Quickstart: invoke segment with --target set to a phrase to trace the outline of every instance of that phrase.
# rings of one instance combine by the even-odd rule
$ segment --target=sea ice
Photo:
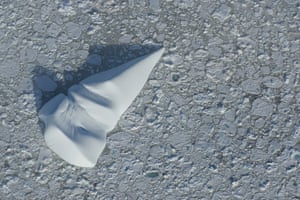
[[[82,167],[94,167],[99,156],[102,152],[105,146],[107,133],[114,128],[123,112],[128,108],[143,87],[151,71],[159,60],[165,49],[161,49],[151,54],[137,58],[127,63],[107,71],[93,75],[82,81],[77,85],[72,86],[68,91],[68,97],[61,93],[45,104],[39,112],[39,117],[45,124],[45,128],[44,135],[46,143],[55,153],[68,162],[74,165]]]

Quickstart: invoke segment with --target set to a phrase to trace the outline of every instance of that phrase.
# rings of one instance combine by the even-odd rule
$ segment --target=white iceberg
[[[140,57],[110,70],[93,75],[85,79],[78,84],[71,87],[68,91],[68,95],[60,94],[56,96],[44,105],[39,112],[39,116],[45,125],[45,130],[44,135],[46,143],[52,150],[62,158],[71,164],[82,167],[92,167],[96,165],[97,161],[105,146],[107,133],[111,131],[116,125],[120,117],[133,101],[143,87],[150,73],[164,52],[163,48],[151,54]]]

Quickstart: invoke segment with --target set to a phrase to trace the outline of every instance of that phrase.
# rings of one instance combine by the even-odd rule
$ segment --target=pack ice
[[[78,84],[69,88],[67,97],[63,94],[59,94],[53,98],[43,106],[39,112],[39,116],[45,125],[44,136],[47,146],[63,159],[71,164],[82,167],[92,167],[96,165],[97,161],[105,146],[107,133],[111,131],[116,125],[120,117],[133,101],[143,87],[151,71],[159,60],[163,53],[164,49],[160,49],[149,55],[143,56],[117,67],[107,71],[95,74],[85,79]]]

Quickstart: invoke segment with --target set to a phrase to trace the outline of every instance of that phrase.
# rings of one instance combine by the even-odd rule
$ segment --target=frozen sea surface
[[[158,0],[98,1],[61,0],[50,1],[12,1],[2,0],[0,6],[0,199],[178,199],[300,199],[300,85],[299,81],[300,65],[300,1],[287,0],[259,1]],[[165,46],[165,54],[160,63],[155,67],[142,91],[119,121],[117,126],[108,136],[107,146],[93,169],[78,168],[70,165],[54,154],[46,145],[42,134],[43,126],[37,116],[37,111],[49,99],[59,93],[64,92],[72,85],[95,73],[115,67],[130,60],[155,51],[158,46]]]

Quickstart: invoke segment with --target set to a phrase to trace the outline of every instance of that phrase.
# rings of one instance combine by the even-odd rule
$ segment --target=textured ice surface
[[[105,146],[107,133],[115,127],[120,117],[136,97],[144,85],[152,69],[159,60],[163,53],[164,49],[160,49],[152,54],[138,58],[120,66],[107,71],[96,74],[80,82],[80,84],[72,86],[68,91],[68,96],[61,94],[58,95],[45,104],[39,112],[39,116],[45,124],[45,131],[44,136],[47,144],[52,150],[69,163],[82,167],[93,167],[96,163],[99,156],[102,152]],[[45,86],[52,84],[45,82],[43,89],[51,90]],[[43,80],[49,80],[43,77]]]
[[[254,1],[196,0],[92,0],[18,1],[0,0],[0,195],[0,199],[87,199],[151,199],[155,200],[192,199],[236,199],[300,199],[299,161],[300,119],[300,71],[299,0],[259,0]],[[77,77],[77,69],[84,69],[83,74],[87,75],[125,63],[132,59],[151,52],[147,45],[163,44],[166,49],[161,63],[154,69],[140,95],[121,117],[116,127],[107,137],[106,147],[94,168],[79,168],[68,164],[46,146],[38,121],[37,108],[49,93],[34,87],[31,81],[43,74],[49,75],[57,85],[72,85],[79,82],[84,76]],[[89,64],[86,59],[92,54],[101,56],[101,66]],[[38,65],[46,70],[38,74],[31,72]],[[73,81],[63,75],[65,71],[72,72]],[[77,40],[75,30],[74,24],[81,33]]]

